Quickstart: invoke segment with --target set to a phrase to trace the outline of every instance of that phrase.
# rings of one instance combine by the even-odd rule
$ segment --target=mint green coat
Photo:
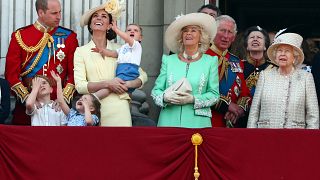
[[[218,60],[216,56],[210,56],[205,54],[197,61],[190,63],[187,69],[188,63],[181,61],[176,54],[168,56],[163,54],[160,73],[152,90],[151,95],[156,105],[160,106],[162,108],[160,114],[158,122],[158,126],[176,127],[197,128],[212,127],[211,122],[211,111],[210,107],[214,105],[219,99],[218,63]],[[195,99],[194,104],[176,105],[168,104],[164,102],[163,97],[164,91],[170,86],[183,77],[186,77],[192,86],[192,93]]]

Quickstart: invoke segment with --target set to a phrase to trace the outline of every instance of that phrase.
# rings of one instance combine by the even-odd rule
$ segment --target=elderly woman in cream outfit
[[[115,77],[115,72],[117,65],[115,58],[105,57],[94,50],[95,49],[103,49],[115,50],[121,47],[117,44],[110,41],[116,37],[115,33],[112,31],[111,26],[112,19],[116,19],[120,14],[121,10],[117,0],[111,0],[106,3],[88,11],[82,16],[80,23],[82,27],[88,24],[88,29],[93,39],[87,44],[76,49],[74,57],[74,76],[76,89],[81,94],[93,93],[100,99],[101,105],[101,126],[132,126],[129,103],[130,97],[122,94],[126,92],[129,87],[136,88],[142,85],[147,79],[147,75],[140,69],[140,76],[138,79],[128,82],[125,86],[125,82]],[[100,92],[104,89],[108,89],[113,93],[104,98]],[[111,6],[112,5],[118,5],[116,6]]]
[[[247,128],[296,128],[319,129],[319,110],[314,82],[312,74],[298,68],[304,60],[304,55],[300,47],[303,39],[300,35],[293,33],[284,33],[276,37],[273,44],[268,48],[267,53],[270,60],[280,67],[264,71],[260,74],[249,115]]]

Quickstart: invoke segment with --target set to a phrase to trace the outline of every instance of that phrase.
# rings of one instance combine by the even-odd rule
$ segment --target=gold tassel
[[[202,136],[198,133],[194,134],[193,133],[191,140],[192,143],[195,147],[195,166],[194,170],[195,170],[194,174],[195,180],[198,180],[200,175],[198,165],[198,146],[201,145],[202,141],[203,143],[203,139]]]

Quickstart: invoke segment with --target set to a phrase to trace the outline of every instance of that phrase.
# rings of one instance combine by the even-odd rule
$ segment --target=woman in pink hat
[[[312,74],[305,71],[298,67],[303,63],[304,55],[301,49],[301,45],[303,38],[299,35],[295,33],[286,33],[276,36],[273,44],[268,48],[267,53],[270,60],[279,67],[261,72],[257,85],[249,115],[247,128],[296,128],[319,129],[319,110],[314,82]]]

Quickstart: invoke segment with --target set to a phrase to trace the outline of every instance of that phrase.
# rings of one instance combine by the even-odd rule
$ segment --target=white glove
[[[164,102],[171,103],[173,101],[175,100],[172,98],[177,97],[179,96],[176,94],[178,92],[174,91],[170,91],[166,93],[164,93],[163,98],[164,98]]]
[[[171,102],[172,104],[181,105],[187,104],[194,103],[194,96],[191,94],[183,92],[177,92],[175,93],[179,96],[173,97]]]

